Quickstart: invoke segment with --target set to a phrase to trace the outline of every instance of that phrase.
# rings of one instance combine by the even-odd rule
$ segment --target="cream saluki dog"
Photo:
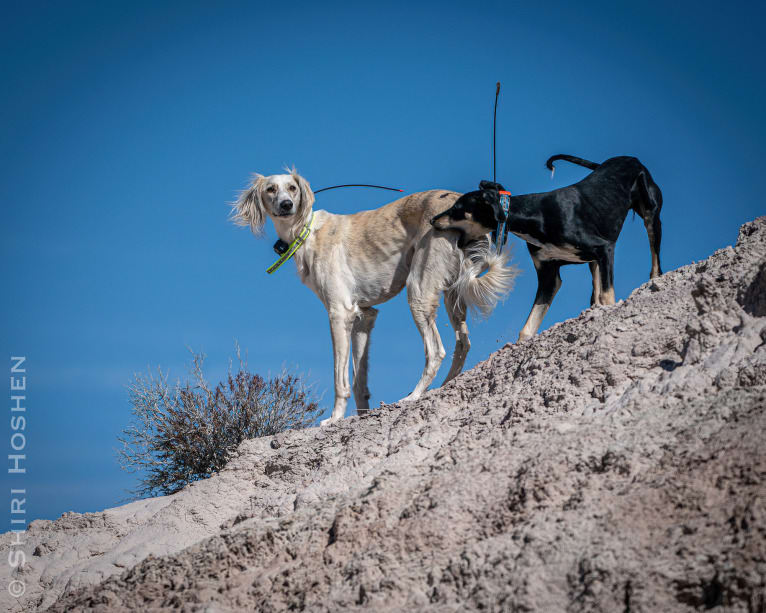
[[[328,311],[334,355],[335,400],[331,418],[321,423],[343,419],[350,392],[348,369],[349,355],[353,357],[353,389],[358,414],[369,411],[367,375],[370,336],[378,313],[374,306],[393,298],[406,286],[412,315],[424,342],[426,362],[421,378],[405,401],[419,398],[435,377],[445,353],[435,322],[440,296],[444,292],[446,310],[457,336],[452,364],[444,383],[461,372],[470,346],[466,321],[466,309],[473,307],[487,314],[510,288],[516,270],[505,265],[505,259],[489,251],[485,234],[494,228],[473,228],[477,235],[470,235],[468,230],[439,230],[432,227],[428,220],[453,205],[459,193],[436,190],[412,194],[380,208],[349,215],[333,214],[323,210],[313,211],[314,195],[307,181],[293,170],[290,174],[266,176],[257,175],[233,206],[233,220],[240,225],[249,225],[255,235],[262,235],[266,217],[271,219],[281,240],[292,245],[297,237],[308,235],[293,256],[302,282],[314,291]]]

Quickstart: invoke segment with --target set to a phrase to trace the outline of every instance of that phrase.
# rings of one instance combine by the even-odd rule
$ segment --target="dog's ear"
[[[480,190],[506,191],[505,189],[501,184],[494,182],[486,180],[481,180],[479,186]]]
[[[255,174],[250,186],[241,192],[239,197],[236,202],[232,205],[232,220],[238,225],[245,226],[249,226],[254,235],[259,236],[263,235],[263,229],[265,221],[264,210],[261,195],[262,187],[265,181],[265,177],[259,174]]]
[[[296,172],[293,168],[291,174],[293,178],[297,183],[299,187],[301,196],[301,204],[304,211],[310,209],[313,205],[315,201],[315,197],[308,181]]]

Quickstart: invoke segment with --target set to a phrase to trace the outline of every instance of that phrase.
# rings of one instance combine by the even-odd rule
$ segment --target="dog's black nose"
[[[291,200],[287,199],[283,200],[279,203],[279,209],[280,213],[286,213],[290,211],[291,211],[293,204]]]

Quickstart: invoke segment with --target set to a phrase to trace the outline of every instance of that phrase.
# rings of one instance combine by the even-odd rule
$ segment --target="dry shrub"
[[[212,388],[203,375],[204,354],[192,352],[191,381],[169,385],[167,374],[158,368],[157,374],[136,374],[128,387],[134,420],[118,439],[123,446],[118,451],[120,466],[130,472],[140,472],[139,486],[131,492],[138,497],[172,494],[193,481],[211,476],[225,465],[230,455],[243,440],[274,434],[290,429],[298,429],[314,425],[321,411],[311,389],[297,376],[285,371],[269,380],[249,372],[237,346],[236,351],[239,367],[235,374],[230,366],[227,378]]]

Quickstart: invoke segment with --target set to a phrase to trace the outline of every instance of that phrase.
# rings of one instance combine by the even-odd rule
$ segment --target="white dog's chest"
[[[560,260],[575,263],[581,263],[586,262],[578,254],[578,250],[574,247],[567,244],[560,246],[543,243],[527,235],[519,233],[513,233],[527,242],[540,248],[540,250],[534,256],[541,261],[556,260]]]

